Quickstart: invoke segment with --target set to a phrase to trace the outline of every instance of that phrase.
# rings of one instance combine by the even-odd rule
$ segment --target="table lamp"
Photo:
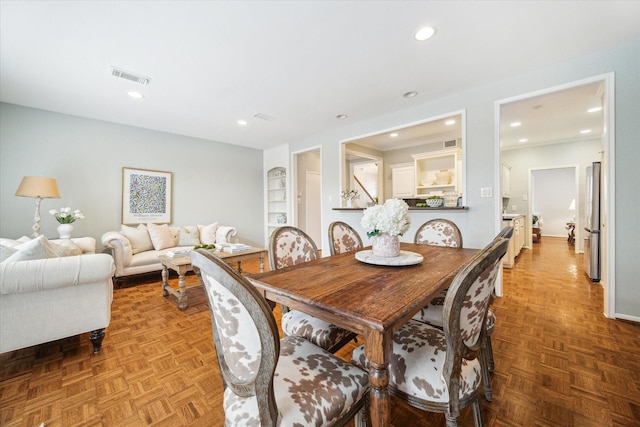
[[[25,176],[22,180],[15,194],[17,196],[36,198],[36,208],[34,216],[34,221],[32,238],[38,237],[40,228],[40,204],[43,198],[61,198],[56,179],[43,177],[29,176]]]

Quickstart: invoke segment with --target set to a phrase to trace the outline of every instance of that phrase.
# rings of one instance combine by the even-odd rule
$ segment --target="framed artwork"
[[[172,223],[172,173],[168,172],[128,168],[124,166],[123,171],[122,204],[122,224],[157,223]]]

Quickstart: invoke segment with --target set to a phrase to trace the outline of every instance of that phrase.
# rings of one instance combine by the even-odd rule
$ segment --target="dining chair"
[[[414,238],[414,243],[419,244],[423,244],[439,246],[463,248],[463,244],[462,235],[459,229],[455,223],[449,220],[439,218],[427,221],[418,228]]]
[[[447,427],[457,426],[457,420],[461,408],[472,405],[476,427],[483,426],[479,396],[482,390],[482,369],[478,359],[486,329],[484,325],[491,296],[500,267],[500,261],[507,251],[508,239],[500,238],[494,240],[478,254],[469,261],[455,277],[445,297],[443,315],[443,327],[439,328],[411,319],[393,334],[392,355],[389,359],[389,389],[391,394],[405,401],[411,406],[427,411],[445,413]],[[364,369],[369,368],[364,352],[364,346],[359,346],[352,353],[352,363]]]
[[[439,218],[430,220],[421,225],[418,229],[414,238],[414,243],[427,245],[462,248],[463,244],[462,234],[456,224],[449,220]],[[442,307],[447,290],[445,290],[428,304],[413,316],[414,320],[424,322],[436,326],[442,326]]]
[[[329,224],[328,233],[330,245],[330,251],[331,255],[341,254],[340,253],[356,251],[363,247],[363,243],[359,234],[347,223],[340,221],[336,221]]]
[[[495,313],[489,308],[487,314],[485,337],[485,341],[482,348],[480,360],[482,364],[485,396],[488,401],[492,401],[492,391],[489,376],[489,372],[493,372],[495,367],[494,359],[492,349],[491,337],[495,328]],[[442,328],[443,324],[443,306],[446,294],[446,290],[431,301],[428,305],[413,316],[413,319],[437,327]],[[513,226],[506,226],[496,236],[494,240],[502,238],[509,240],[513,233]],[[491,294],[490,305],[493,301],[494,293]]]
[[[488,371],[493,372],[495,368],[494,356],[493,355],[491,337],[495,329],[496,317],[494,312],[490,307],[487,314],[486,329],[486,354],[488,365]],[[497,234],[496,238],[504,238],[509,239],[513,236],[514,228],[515,227],[507,225]],[[492,294],[491,303],[492,303],[494,298],[494,294]]]
[[[302,337],[323,348],[333,353],[341,348],[358,335],[298,310],[291,310],[285,306],[281,306],[282,314],[281,324],[284,335],[296,335]],[[270,238],[269,251],[269,261],[271,269],[275,270],[318,259],[319,253],[315,242],[303,231],[298,228],[290,226],[283,226],[274,230]]]
[[[191,260],[199,275],[205,289],[211,313],[214,344],[224,387],[223,406],[226,426],[244,426],[345,425],[353,418],[357,427],[367,425],[369,380],[367,373],[300,337],[289,336],[279,339],[277,324],[268,303],[249,281],[234,270],[217,256],[202,249],[191,252]]]

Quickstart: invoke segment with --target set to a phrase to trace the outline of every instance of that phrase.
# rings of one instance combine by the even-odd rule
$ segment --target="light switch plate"
[[[481,197],[484,198],[488,198],[492,197],[492,188],[490,187],[483,187],[485,188],[481,188]]]

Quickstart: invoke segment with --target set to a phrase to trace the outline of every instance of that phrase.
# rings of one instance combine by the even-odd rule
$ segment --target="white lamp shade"
[[[52,178],[31,176],[25,176],[22,180],[15,194],[17,196],[38,198],[61,198],[56,179]]]

